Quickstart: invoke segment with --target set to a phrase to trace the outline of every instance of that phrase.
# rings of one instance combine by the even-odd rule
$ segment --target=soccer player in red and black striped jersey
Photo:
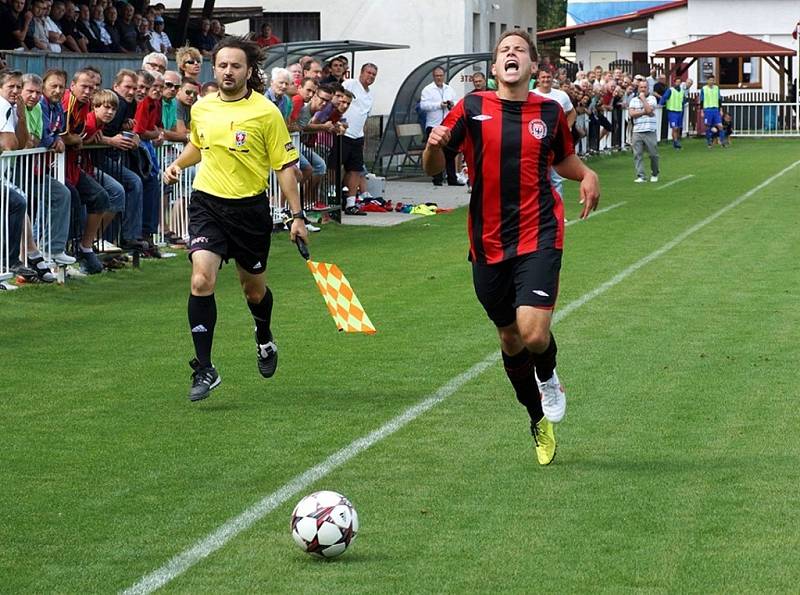
[[[473,180],[468,222],[473,279],[477,296],[498,330],[505,369],[519,400],[529,412],[538,461],[543,465],[549,464],[555,455],[554,424],[562,419],[566,408],[565,394],[556,373],[556,344],[550,328],[557,295],[564,236],[564,211],[562,199],[554,189],[549,174],[551,166],[564,178],[580,181],[581,218],[586,218],[597,206],[599,199],[599,179],[574,153],[570,129],[561,106],[554,101],[529,92],[528,86],[538,54],[528,33],[516,30],[502,34],[494,51],[492,71],[498,81],[498,90],[469,94],[455,106],[441,125],[431,131],[422,159],[427,176],[443,171],[445,166],[444,147],[463,150]]]

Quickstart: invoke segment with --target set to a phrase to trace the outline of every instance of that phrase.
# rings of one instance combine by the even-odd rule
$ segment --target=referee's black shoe
[[[217,371],[213,366],[205,367],[201,367],[200,362],[196,359],[190,360],[190,365],[194,371],[192,374],[192,383],[189,394],[189,400],[193,402],[202,400],[209,396],[210,392],[221,383],[221,379]]]
[[[265,344],[259,344],[256,338],[257,348],[257,362],[260,374],[265,378],[270,378],[276,373],[278,361],[277,345],[271,340]]]

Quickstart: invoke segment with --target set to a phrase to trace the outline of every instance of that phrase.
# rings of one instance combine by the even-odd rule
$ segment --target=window
[[[752,88],[761,88],[760,75],[760,58],[741,57],[722,57],[718,59],[719,85],[723,88],[737,88],[741,87]]]
[[[505,23],[501,23],[501,25],[500,29],[501,33],[505,32],[507,29],[507,24]]]
[[[497,39],[496,22],[489,22],[489,36],[490,46],[492,49],[496,45]]]
[[[273,13],[265,12],[262,19],[255,23],[254,31],[260,31],[261,24],[269,22],[272,26],[273,34],[280,38],[282,42],[287,42],[313,40],[320,40],[320,13],[279,13],[281,12]]]
[[[480,32],[480,23],[481,13],[473,13],[472,25],[473,25],[472,33],[473,37],[472,42],[472,51],[477,52],[481,51]]]

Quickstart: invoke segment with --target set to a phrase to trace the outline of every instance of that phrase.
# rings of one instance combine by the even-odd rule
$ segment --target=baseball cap
[[[160,16],[155,16],[154,21],[155,24],[159,23],[163,24],[164,23],[164,19]]]

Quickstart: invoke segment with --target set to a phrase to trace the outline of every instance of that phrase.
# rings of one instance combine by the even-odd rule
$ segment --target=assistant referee
[[[273,297],[265,279],[273,221],[266,190],[269,170],[275,170],[280,188],[290,207],[293,218],[290,239],[308,238],[293,167],[299,157],[280,112],[263,94],[265,86],[260,74],[261,49],[254,43],[229,37],[217,44],[212,53],[214,74],[219,90],[193,106],[190,139],[182,153],[163,173],[166,184],[177,183],[182,169],[203,162],[194,181],[189,209],[189,255],[192,265],[191,288],[188,304],[188,316],[196,357],[190,363],[193,370],[189,400],[203,400],[222,381],[210,358],[217,315],[214,292],[218,273],[223,261],[234,258],[243,291],[256,326],[257,362],[261,375],[269,379],[277,368],[277,350],[270,327]]]

